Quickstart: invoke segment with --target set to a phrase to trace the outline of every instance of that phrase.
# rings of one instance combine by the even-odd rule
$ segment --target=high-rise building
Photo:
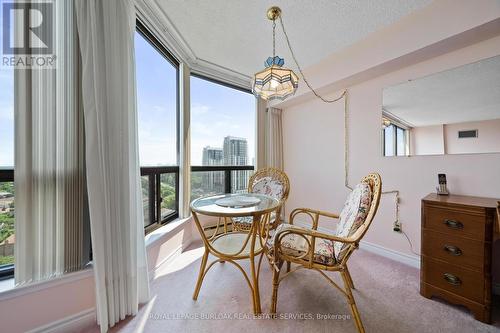
[[[216,171],[214,172],[204,172],[202,177],[203,181],[203,187],[206,192],[213,193],[224,193],[224,176],[222,171]],[[224,164],[223,148],[213,147],[208,146],[203,148],[202,165],[205,166],[216,166]]]
[[[218,147],[213,147],[207,146],[203,148],[202,165],[206,166],[223,165],[224,161],[224,156],[223,149]]]
[[[223,149],[224,165],[229,165],[233,166],[238,165],[248,165],[248,144],[246,139],[237,137],[228,136],[224,138]],[[232,171],[232,177],[231,192],[235,193],[242,192],[246,190],[249,177],[249,171],[243,170],[237,171]]]

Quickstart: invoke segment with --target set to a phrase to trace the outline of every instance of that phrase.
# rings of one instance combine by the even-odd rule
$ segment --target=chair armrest
[[[278,260],[290,260],[290,254],[285,254],[280,250],[282,249],[281,242],[284,237],[291,234],[294,234],[304,239],[307,244],[307,251],[303,255],[297,256],[291,256],[295,259],[300,259],[308,261],[307,267],[309,268],[313,267],[314,261],[314,251],[316,244],[316,238],[321,238],[336,242],[340,242],[348,245],[351,247],[357,247],[357,240],[351,237],[344,238],[310,229],[300,227],[292,226],[291,227],[278,231],[274,236],[273,251],[277,257]],[[336,257],[336,253],[332,254]],[[280,255],[283,259],[279,259]],[[274,258],[273,264],[276,262]],[[274,267],[278,270],[277,266]]]
[[[318,226],[319,217],[322,216],[334,219],[338,219],[339,215],[332,213],[327,212],[308,208],[298,208],[293,210],[290,214],[289,223],[293,225],[293,221],[296,216],[300,214],[305,214],[312,218],[313,225],[312,230],[316,230]]]
[[[343,237],[339,237],[334,235],[321,232],[315,230],[292,226],[292,227],[287,229],[281,230],[275,234],[275,244],[280,242],[282,237],[284,237],[280,235],[285,235],[289,233],[297,234],[305,236],[309,236],[312,238],[321,238],[337,242],[343,242],[341,243],[351,244],[356,243],[356,239],[349,237],[345,238]]]

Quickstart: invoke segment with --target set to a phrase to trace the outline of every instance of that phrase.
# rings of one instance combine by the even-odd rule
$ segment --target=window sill
[[[14,279],[15,278],[11,277],[1,280],[0,281],[0,293],[13,289],[15,286]]]
[[[185,227],[191,220],[191,216],[186,218],[178,218],[168,223],[167,224],[156,229],[145,236],[145,240],[146,248],[148,248],[152,246],[158,242],[165,237],[176,232],[180,229]]]
[[[28,285],[15,288],[14,285],[14,278],[11,278],[0,281],[0,301],[6,300],[49,288],[59,285],[83,279],[93,276],[93,268],[90,267],[77,272],[65,274],[59,277],[54,278],[29,284]],[[179,218],[157,229],[145,236],[146,248],[151,247],[155,244],[163,239],[170,234],[173,234],[186,226],[191,221],[191,217],[186,218]]]
[[[47,289],[60,285],[88,278],[93,276],[93,269],[94,268],[90,267],[76,272],[65,274],[61,276],[46,280],[31,283],[24,286],[14,287],[14,279],[8,279],[1,282],[7,282],[11,281],[12,289],[4,290],[0,291],[0,301],[22,296],[28,294]]]

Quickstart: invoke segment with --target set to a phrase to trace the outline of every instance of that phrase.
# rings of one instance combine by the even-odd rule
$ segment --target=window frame
[[[224,171],[224,194],[230,194],[232,187],[232,171],[255,171],[256,166],[248,164],[246,165],[226,165],[214,166],[194,165],[190,165],[191,173],[196,172],[211,172]],[[203,80],[216,84],[239,91],[253,95],[252,90],[248,88],[246,88],[236,85],[201,74],[195,71],[190,73],[190,77],[194,77]],[[256,128],[257,124],[256,120],[254,124]]]
[[[243,92],[247,93],[253,96],[253,93],[251,89],[242,87],[226,82],[206,76],[197,72],[190,72],[190,76],[210,82],[216,84]],[[197,165],[193,166],[191,163],[191,171],[215,171],[216,169],[207,169],[208,166]],[[247,167],[252,166],[247,164],[244,169],[236,169],[232,171],[243,170],[252,170]],[[222,171],[226,171],[227,167],[232,167],[230,166],[225,166],[225,169],[218,169],[216,170]],[[258,125],[256,120],[255,123],[255,131]],[[191,100],[191,91],[189,95]],[[255,165],[253,165],[254,169],[255,171]],[[194,167],[197,170],[193,170]],[[229,191],[225,193],[230,193]],[[190,87],[191,90],[191,84]],[[190,116],[191,118],[191,113]]]
[[[0,281],[7,279],[13,278],[14,276],[15,265],[13,264],[7,264],[3,265],[0,265]],[[0,182],[14,182],[14,169],[0,167]],[[15,224],[15,219],[14,222]]]
[[[154,222],[144,226],[145,234],[146,234],[178,218],[179,216],[179,166],[166,166],[164,167],[141,167],[141,176],[148,176],[149,190],[148,189],[149,201],[149,220]],[[161,219],[161,204],[162,200],[159,200],[161,194],[160,190],[161,174],[175,174],[175,211]]]
[[[253,95],[252,90],[248,88],[246,88],[226,82],[201,74],[195,71],[194,71],[190,73],[190,76],[196,77],[196,78],[208,81],[212,83],[221,85],[230,88]]]
[[[383,150],[383,156],[386,157],[409,156],[409,139],[410,131],[409,129],[394,123],[391,123],[390,125],[382,129],[382,136],[383,140],[382,144]],[[393,131],[394,135],[392,137],[392,144],[394,155],[386,155],[386,137],[385,132],[388,127],[393,127]],[[404,151],[404,155],[398,155],[398,129],[403,131],[403,137],[404,145],[403,149]]]
[[[180,69],[181,63],[157,37],[147,27],[137,16],[136,21],[136,31],[158,51],[176,70],[176,135],[177,165],[173,166],[140,167],[141,176],[148,176],[149,188],[149,221],[154,221],[144,228],[146,234],[178,218],[179,217],[180,197],[180,185],[181,143],[180,129],[182,112],[181,114],[180,96],[182,88],[180,84]],[[159,201],[160,191],[160,180],[161,174],[174,173],[176,190],[175,193],[175,212],[161,219],[161,201]],[[226,194],[231,185],[231,171],[240,170],[255,170],[255,166],[251,165],[239,166],[197,166],[189,165],[191,172],[204,171],[225,171],[225,190]],[[216,84],[253,95],[251,89],[243,87],[210,77],[195,71],[191,71],[189,77],[195,77]]]
[[[154,221],[143,228],[146,234],[178,218],[179,212],[180,156],[180,119],[181,115],[180,108],[180,63],[172,54],[146,26],[139,18],[136,18],[136,31],[161,55],[175,68],[176,72],[176,131],[175,135],[176,139],[176,165],[172,166],[162,166],[146,167],[140,166],[141,176],[148,176],[149,184],[149,188],[148,192],[149,198],[149,221]],[[161,201],[160,184],[161,174],[175,174],[175,212],[170,214],[161,219]]]

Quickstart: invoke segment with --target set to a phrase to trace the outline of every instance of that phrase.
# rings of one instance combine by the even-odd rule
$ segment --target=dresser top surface
[[[496,208],[500,199],[489,198],[460,195],[452,195],[454,194],[446,195],[437,195],[436,193],[432,193],[424,197],[423,200],[429,202],[443,203],[446,204],[463,205],[480,207],[489,208]]]

